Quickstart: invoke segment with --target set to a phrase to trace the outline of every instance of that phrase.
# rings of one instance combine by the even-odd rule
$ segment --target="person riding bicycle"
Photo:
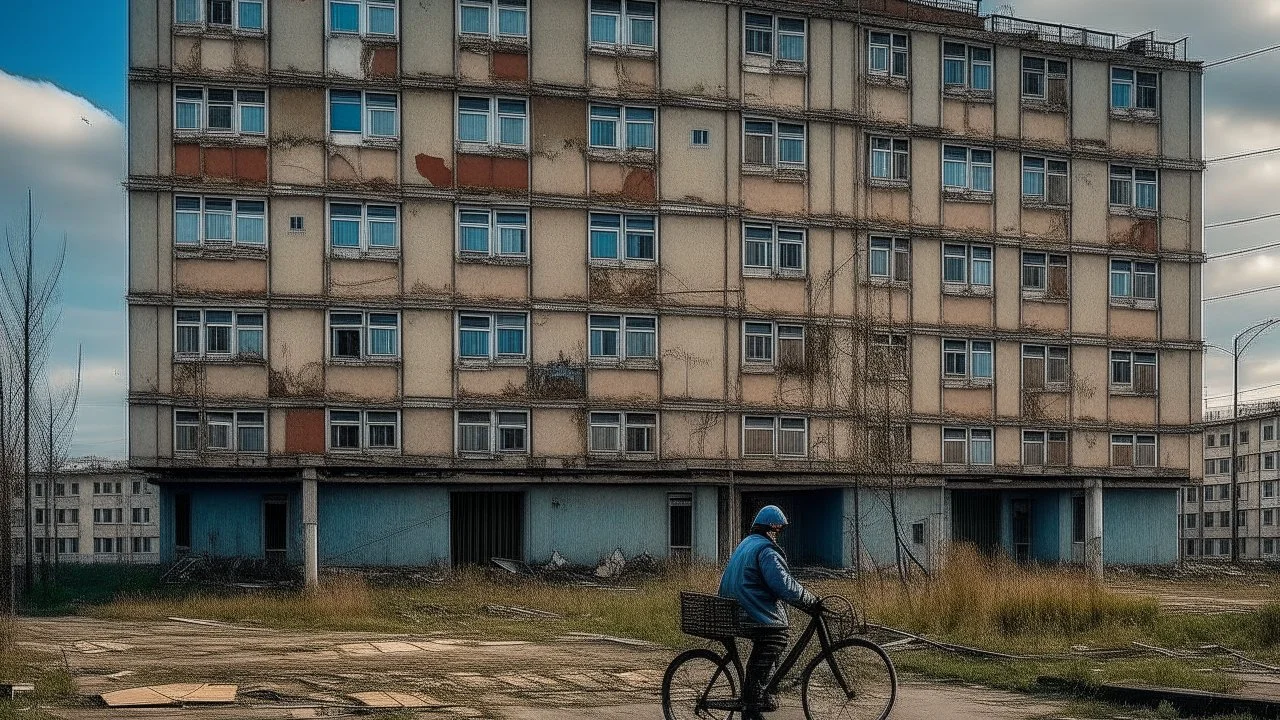
[[[766,505],[754,517],[750,534],[742,540],[734,551],[724,571],[718,593],[721,597],[732,598],[738,602],[742,613],[742,636],[752,640],[752,650],[746,666],[743,697],[746,707],[742,720],[756,720],[762,718],[761,712],[777,710],[777,698],[763,692],[778,659],[789,643],[789,626],[784,603],[792,604],[812,614],[821,611],[821,601],[807,590],[791,575],[784,555],[777,543],[778,534],[789,524],[782,510],[774,505]]]

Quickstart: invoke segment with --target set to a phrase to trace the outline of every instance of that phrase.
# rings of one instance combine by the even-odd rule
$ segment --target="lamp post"
[[[1280,323],[1280,318],[1270,318],[1253,325],[1237,333],[1233,338],[1231,351],[1211,344],[1205,345],[1231,353],[1233,361],[1233,390],[1232,394],[1231,465],[1231,563],[1239,562],[1239,533],[1238,450],[1239,434],[1238,430],[1239,398],[1239,363],[1241,355],[1256,339],[1268,330]]]

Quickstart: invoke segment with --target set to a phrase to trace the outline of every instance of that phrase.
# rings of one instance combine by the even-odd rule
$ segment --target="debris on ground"
[[[34,692],[36,686],[32,683],[4,683],[0,685],[0,697],[10,699],[16,699],[19,694]]]
[[[562,619],[562,615],[551,612],[516,606],[510,606],[491,604],[486,604],[481,608],[492,615],[552,619]]]
[[[253,591],[267,589],[279,589],[303,586],[300,568],[260,558],[224,558],[207,555],[196,555],[183,557],[165,570],[160,579],[165,583]]]
[[[638,639],[580,632],[570,632],[555,639],[560,642],[584,642],[591,641],[608,642],[631,646],[642,647],[657,647],[656,643]]]
[[[570,564],[568,562],[558,550],[554,550],[550,559],[541,569],[545,572],[551,572],[564,569]]]
[[[140,687],[103,693],[99,697],[110,707],[150,707],[175,706],[189,704],[221,704],[235,702],[238,685],[198,683],[179,683],[173,684]]]
[[[626,561],[622,551],[619,547],[603,560],[596,568],[594,573],[596,577],[603,578],[616,578],[621,575],[626,565]]]
[[[421,694],[387,691],[373,691],[349,694],[348,696],[367,707],[378,708],[412,708],[416,709],[425,708],[444,707],[443,703],[433,698]]]
[[[530,566],[522,561],[495,557],[490,559],[493,564],[505,570],[510,573],[520,575],[534,575]]]

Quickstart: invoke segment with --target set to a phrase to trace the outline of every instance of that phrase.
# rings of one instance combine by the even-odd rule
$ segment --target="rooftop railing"
[[[1143,56],[1182,61],[1186,60],[1186,38],[1176,41],[1156,40],[1153,31],[1133,37],[1092,30],[1081,27],[1022,19],[1004,15],[992,15],[986,18],[986,29],[992,32],[1017,35],[1042,41],[1113,51],[1127,52]]]

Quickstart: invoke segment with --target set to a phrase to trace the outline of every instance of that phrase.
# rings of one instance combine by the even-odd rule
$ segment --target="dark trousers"
[[[775,666],[789,643],[789,628],[784,626],[758,626],[742,629],[742,636],[752,641],[752,649],[746,665],[743,693],[743,698],[749,707],[763,700],[764,689],[773,672]],[[750,713],[743,716],[750,719]]]

